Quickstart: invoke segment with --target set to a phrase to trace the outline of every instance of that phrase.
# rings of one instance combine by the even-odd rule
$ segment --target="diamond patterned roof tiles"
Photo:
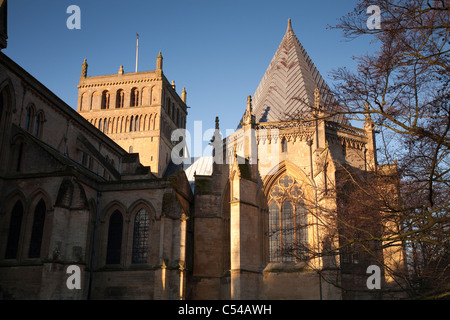
[[[287,31],[282,40],[253,97],[253,113],[256,118],[256,122],[262,122],[283,121],[310,118],[311,106],[314,106],[314,90],[319,87],[321,104],[327,108],[333,100],[329,88],[293,31],[290,19],[289,19]],[[338,119],[335,116],[333,120],[342,123],[346,122],[345,118]]]

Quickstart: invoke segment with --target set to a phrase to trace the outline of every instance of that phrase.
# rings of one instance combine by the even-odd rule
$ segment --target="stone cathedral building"
[[[344,163],[358,170],[373,170],[377,167],[373,126],[368,118],[363,130],[350,126],[345,118],[335,116],[326,120],[317,116],[332,112],[325,107],[333,100],[328,94],[326,84],[297,38],[289,21],[286,33],[253,97],[249,96],[238,130],[229,137],[221,137],[218,119],[213,140],[214,162],[208,175],[195,162],[190,169],[193,189],[182,166],[173,164],[171,153],[174,144],[170,138],[173,130],[187,127],[187,94],[185,88],[178,94],[175,82],[166,79],[161,52],[157,57],[155,71],[126,73],[121,66],[116,74],[89,76],[87,60],[82,64],[76,111],[62,101],[25,70],[0,51],[0,299],[333,299],[371,297],[368,292],[350,296],[343,289],[342,259],[327,259],[310,255],[312,247],[322,252],[325,243],[333,244],[310,211],[312,202],[327,208],[336,208],[336,198],[323,191],[337,180],[337,166]],[[67,284],[69,265],[80,267],[81,289],[70,289]],[[5,23],[0,26],[0,49],[7,48],[7,27]],[[6,1],[0,4],[0,21],[6,22]],[[318,271],[338,281],[332,283],[319,276]],[[395,252],[395,258],[401,262],[401,252]],[[361,282],[355,280],[352,285],[361,287]]]

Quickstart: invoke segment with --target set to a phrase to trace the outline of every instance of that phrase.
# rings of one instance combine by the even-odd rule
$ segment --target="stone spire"
[[[81,77],[85,78],[87,77],[87,73],[88,67],[87,61],[85,58],[84,61],[82,65]]]
[[[321,107],[327,111],[333,101],[329,88],[293,31],[291,20],[289,18],[286,32],[261,81],[253,96],[253,113],[256,118],[256,122],[267,122],[276,121],[299,120],[312,117],[311,113],[316,100],[315,89],[319,89]],[[332,120],[342,123],[346,122],[345,118],[332,118]]]

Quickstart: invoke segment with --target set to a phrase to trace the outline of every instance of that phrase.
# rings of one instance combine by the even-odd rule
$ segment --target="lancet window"
[[[272,262],[291,262],[305,260],[308,255],[308,220],[307,209],[304,202],[304,194],[300,183],[290,175],[284,174],[274,185],[270,191],[269,196],[269,228],[268,232],[269,242],[269,260]]]

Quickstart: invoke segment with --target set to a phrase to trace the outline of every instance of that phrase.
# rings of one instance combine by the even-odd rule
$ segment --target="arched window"
[[[149,232],[150,220],[148,212],[144,209],[141,209],[137,214],[135,218],[134,225],[133,241],[132,258],[132,263],[147,263],[147,257],[149,236]]]
[[[122,240],[123,220],[122,215],[117,209],[111,216],[109,222],[107,247],[106,264],[120,264]]]
[[[307,211],[302,198],[303,193],[301,186],[294,178],[289,175],[284,175],[273,186],[269,194],[269,228],[268,232],[269,240],[269,260],[272,262],[291,262],[308,259],[308,234]]]
[[[110,101],[110,95],[109,91],[105,90],[102,92],[101,109],[109,109]]]
[[[285,154],[288,150],[287,149],[287,140],[284,138],[283,137],[281,144],[283,154],[284,152]]]
[[[32,125],[32,120],[34,116],[34,110],[33,105],[31,105],[27,108],[27,112],[25,122],[25,129],[29,132],[30,132]]]
[[[125,94],[123,90],[121,89],[120,88],[117,92],[116,97],[116,108],[123,108],[124,106],[124,100]]]
[[[5,255],[5,259],[17,259],[18,248],[20,236],[22,222],[23,212],[23,206],[21,201],[17,201],[13,208],[11,214],[8,237]]]
[[[44,227],[46,211],[46,204],[42,198],[38,203],[35,208],[33,219],[32,231],[31,235],[28,258],[40,258],[41,254],[41,249]]]
[[[133,88],[131,91],[130,102],[130,106],[133,107],[138,106],[139,104],[139,90],[137,88]]]
[[[36,117],[35,122],[34,128],[33,132],[34,136],[39,137],[41,136],[42,126],[42,125],[44,121],[44,117],[42,113],[43,112],[39,112]]]

